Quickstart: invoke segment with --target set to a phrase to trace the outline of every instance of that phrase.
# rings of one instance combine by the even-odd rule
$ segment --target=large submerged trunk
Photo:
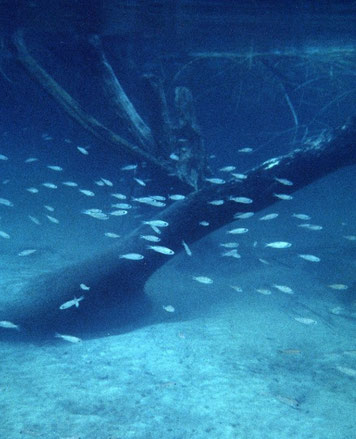
[[[129,323],[131,304],[139,312],[142,304],[142,315],[148,310],[143,291],[146,280],[171,257],[153,251],[147,248],[147,243],[138,237],[147,232],[150,226],[143,224],[110,250],[75,265],[69,266],[55,272],[42,275],[35,279],[19,293],[16,300],[1,311],[0,320],[9,320],[21,326],[23,331],[29,333],[61,331],[74,327],[79,328],[104,318],[107,311],[113,307],[117,310],[117,324]],[[156,218],[168,222],[169,226],[161,229],[161,245],[168,247],[177,253],[182,250],[182,240],[189,244],[194,242],[215,230],[233,221],[235,212],[253,211],[257,212],[279,201],[275,194],[283,192],[290,194],[342,167],[356,164],[356,119],[352,119],[342,127],[329,133],[320,143],[302,147],[284,156],[273,158],[250,170],[243,181],[233,181],[220,185],[213,184],[209,187],[193,193],[184,200],[176,202],[159,214]],[[74,307],[63,312],[58,306],[84,292],[79,289],[82,282],[90,287],[78,309]],[[125,260],[120,255],[133,252],[141,254],[145,257],[141,260]],[[250,204],[238,204],[229,197],[248,197],[254,201]],[[293,186],[283,186],[275,180],[276,177],[288,179],[293,182]],[[217,206],[212,205],[207,202],[217,199],[225,200],[224,204]],[[208,227],[199,226],[199,222],[204,220],[210,223]]]

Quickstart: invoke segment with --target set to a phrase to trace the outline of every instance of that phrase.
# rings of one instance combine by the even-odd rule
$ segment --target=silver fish
[[[119,202],[121,203],[115,203],[110,206],[113,207],[117,209],[125,209],[125,210],[133,208],[132,207],[132,205],[128,203]]]
[[[77,150],[83,154],[83,155],[87,155],[89,154],[86,148],[78,146],[77,145]]]
[[[293,185],[293,182],[287,179],[281,178],[279,178],[275,177],[274,180],[284,185],[291,186]]]
[[[272,291],[268,289],[262,288],[257,288],[256,291],[257,292],[264,295],[271,295],[272,293]]]
[[[151,235],[140,235],[140,238],[151,242],[157,242],[161,241],[161,238],[157,237],[159,236]]]
[[[205,178],[205,181],[209,182],[213,184],[224,184],[226,183],[225,180],[224,180],[220,178]]]
[[[301,220],[309,220],[312,218],[309,215],[300,213],[298,214],[299,213],[294,213],[293,212],[292,217],[294,217]]]
[[[7,329],[13,329],[20,330],[20,329],[19,325],[17,325],[9,321],[0,321],[0,327]]]
[[[18,253],[18,256],[27,256],[32,254],[36,252],[38,250],[34,249],[27,249],[25,250],[24,250]]]
[[[322,230],[323,228],[323,226],[317,225],[306,223],[301,223],[303,224],[299,224],[298,227],[305,228],[309,230],[318,231]]]
[[[281,199],[282,200],[292,200],[293,198],[293,196],[286,194],[280,194],[274,193],[273,195],[277,198]]]
[[[262,221],[271,220],[276,218],[280,215],[277,213],[273,213],[265,215],[260,218],[258,219]]]
[[[28,215],[29,219],[34,223],[37,225],[40,225],[40,222],[37,218],[30,215]]]
[[[56,218],[52,216],[48,215],[46,215],[46,216],[50,222],[57,224],[59,223],[59,220]]]
[[[211,200],[213,201],[210,201],[207,203],[213,205],[218,206],[224,204],[224,200]]]
[[[174,255],[175,253],[173,250],[167,247],[163,246],[149,245],[147,248],[162,254],[167,255]]]
[[[272,286],[282,292],[286,294],[294,294],[293,289],[289,287],[284,285],[273,284]]]
[[[154,207],[163,207],[167,205],[163,202],[153,198],[154,197],[140,197],[138,198],[132,198],[132,200],[137,202],[153,206]]]
[[[113,184],[110,180],[103,178],[101,178],[101,181],[107,186],[112,187],[113,185]]]
[[[32,187],[28,188],[26,188],[27,191],[31,193],[37,193],[40,191],[36,188]]]
[[[346,235],[342,237],[350,241],[356,241],[356,235]]]
[[[12,207],[15,205],[9,200],[4,198],[0,198],[0,204],[4,205],[5,206]]]
[[[106,232],[105,231],[104,236],[111,238],[120,238],[120,235],[112,232]]]
[[[131,260],[141,260],[145,257],[141,254],[135,253],[128,253],[126,254],[120,255],[119,257],[124,259]]]
[[[57,189],[58,186],[53,183],[47,182],[43,183],[42,182],[42,186],[43,186],[47,188],[53,189]]]
[[[184,200],[186,197],[184,195],[178,194],[171,194],[173,195],[168,195],[168,198],[174,201]]]
[[[187,243],[183,240],[182,243],[183,246],[185,251],[188,256],[192,256],[192,252]]]
[[[231,175],[238,180],[242,180],[247,179],[247,175],[240,173],[232,173]]]
[[[83,300],[84,298],[84,296],[80,296],[79,298],[74,297],[73,299],[66,302],[61,305],[60,305],[59,309],[62,310],[67,309],[73,306],[75,306],[77,309],[79,306],[79,302]]]
[[[70,187],[77,187],[78,185],[77,183],[70,181],[65,181],[61,183],[64,185]]]
[[[318,257],[314,255],[308,254],[298,254],[298,258],[299,257],[307,261],[314,262],[319,262],[321,259]]]
[[[230,230],[226,233],[233,234],[243,234],[248,232],[248,228],[236,228],[231,230]]]
[[[109,216],[103,212],[102,213],[101,209],[97,209],[91,208],[93,209],[87,209],[82,211],[81,213],[88,215],[94,218],[102,220],[106,220],[109,219]]]
[[[150,220],[146,221],[143,221],[143,224],[146,224],[151,226],[160,227],[166,227],[170,224],[168,222],[161,220]]]
[[[146,183],[141,179],[134,177],[134,179],[138,184],[142,186],[146,186]]]
[[[291,247],[292,245],[291,243],[282,241],[276,241],[274,242],[268,243],[264,246],[267,247],[279,249],[282,249]]]
[[[347,285],[343,284],[329,284],[328,287],[332,289],[341,291],[342,290],[347,290],[349,287]]]
[[[214,281],[210,278],[205,276],[193,276],[192,279],[200,283],[207,284],[212,284],[213,282]]]
[[[233,218],[236,219],[247,219],[253,216],[254,216],[254,212],[238,212],[234,214]]]
[[[123,200],[127,198],[127,196],[121,193],[111,193],[111,197],[112,196],[118,199]]]
[[[228,242],[226,243],[222,243],[218,244],[222,247],[227,248],[237,248],[239,245],[239,243],[235,242]]]
[[[223,257],[232,257],[238,259],[242,258],[241,257],[241,256],[237,251],[236,249],[232,249],[232,250],[227,251],[223,253],[222,254]]]
[[[239,203],[245,204],[249,204],[253,203],[253,200],[251,198],[245,197],[239,197],[231,196],[230,195],[229,200]]]
[[[92,191],[85,189],[79,189],[79,193],[80,192],[87,196],[95,196],[95,193]]]
[[[59,172],[64,170],[63,169],[63,168],[59,166],[55,165],[47,165],[47,168],[51,170]]]
[[[138,166],[137,164],[131,164],[121,167],[121,171],[127,171],[136,170]]]
[[[55,333],[55,337],[60,338],[71,343],[79,343],[83,341],[79,338],[71,335],[67,335],[63,334]]]
[[[122,216],[127,214],[128,212],[127,210],[121,209],[117,209],[119,210],[115,210],[111,212],[109,212],[109,215],[116,216]]]
[[[293,319],[300,323],[302,323],[308,325],[314,325],[318,322],[313,319],[309,318],[298,317],[296,317]]]
[[[338,365],[336,367],[337,371],[338,370],[342,373],[349,376],[354,377],[356,377],[356,369],[351,368]]]
[[[235,170],[236,168],[235,166],[229,165],[231,166],[226,166],[219,169],[219,171],[224,172],[231,172]]]
[[[149,197],[158,201],[165,201],[166,199],[166,197],[159,195],[150,195]]]
[[[231,288],[238,292],[243,292],[243,290],[240,286],[236,286],[230,285]]]

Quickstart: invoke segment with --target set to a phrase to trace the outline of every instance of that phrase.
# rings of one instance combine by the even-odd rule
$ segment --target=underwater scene
[[[351,1],[163,0],[0,0],[0,439],[356,439],[356,3]]]

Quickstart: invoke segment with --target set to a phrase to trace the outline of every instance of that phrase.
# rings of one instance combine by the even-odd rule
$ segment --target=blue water
[[[88,316],[85,329],[61,330],[63,338],[55,337],[56,326],[35,338],[27,338],[23,323],[9,318],[6,311],[23,299],[29,285],[44,273],[53,273],[109,251],[141,224],[164,209],[135,202],[132,198],[161,195],[168,207],[174,203],[168,196],[177,193],[188,196],[193,189],[154,171],[144,161],[129,156],[100,141],[71,118],[17,60],[12,36],[22,28],[26,46],[34,58],[89,114],[133,144],[136,137],[108,103],[88,40],[93,33],[100,36],[104,53],[133,105],[155,134],[159,127],[157,103],[143,75],[154,74],[161,79],[171,115],[176,86],[189,87],[212,176],[228,180],[234,176],[219,169],[234,165],[234,173],[243,173],[269,159],[326,139],[331,132],[355,114],[355,9],[351,2],[287,2],[171,1],[93,2],[1,2],[0,117],[0,437],[6,439],[30,438],[63,439],[184,438],[255,439],[270,438],[355,439],[356,324],[356,237],[355,166],[345,167],[294,193],[293,199],[279,202],[255,215],[229,224],[189,245],[191,256],[182,248],[147,280],[142,298],[126,309],[123,302],[106,314]],[[127,215],[110,215],[113,203],[128,203]],[[62,310],[76,314],[92,291],[78,288],[76,297],[84,296],[77,309]],[[280,241],[292,243],[291,249],[272,249],[265,244]],[[102,220],[84,213],[89,209],[99,209],[107,218]],[[231,242],[237,243],[238,258],[226,256]],[[53,293],[49,283],[42,297],[45,305]],[[239,235],[226,233],[239,226],[249,230]],[[130,273],[133,285],[142,274],[139,269]],[[39,318],[35,306],[30,317],[35,324]],[[278,213],[275,219],[260,220],[264,215]],[[307,214],[310,220],[297,219],[294,214]],[[138,165],[133,171],[121,170],[126,165]],[[148,225],[145,234],[159,235]],[[299,255],[308,255],[318,260],[305,260]],[[90,273],[95,278],[96,266],[93,262]],[[288,187],[281,185],[281,193],[288,193]],[[113,193],[127,196],[119,200]]]

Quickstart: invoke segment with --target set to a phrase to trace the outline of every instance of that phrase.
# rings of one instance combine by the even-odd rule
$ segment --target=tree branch
[[[70,117],[71,117],[100,141],[114,147],[127,156],[128,155],[138,160],[144,160],[151,164],[152,168],[158,168],[166,174],[174,175],[174,168],[166,161],[157,158],[149,152],[129,142],[106,127],[96,119],[85,112],[81,107],[78,102],[71,97],[35,60],[30,54],[27,49],[22,36],[20,32],[17,32],[14,37],[14,43],[17,50],[17,58],[30,75],[39,82],[49,95],[51,95]]]
[[[102,49],[99,37],[96,35],[90,38],[89,42],[95,51],[98,62],[96,63],[96,67],[101,74],[102,82],[105,92],[112,106],[119,116],[126,121],[130,130],[141,146],[152,154],[155,148],[155,142],[150,129],[145,123],[138,113],[125,92],[106,57]]]

